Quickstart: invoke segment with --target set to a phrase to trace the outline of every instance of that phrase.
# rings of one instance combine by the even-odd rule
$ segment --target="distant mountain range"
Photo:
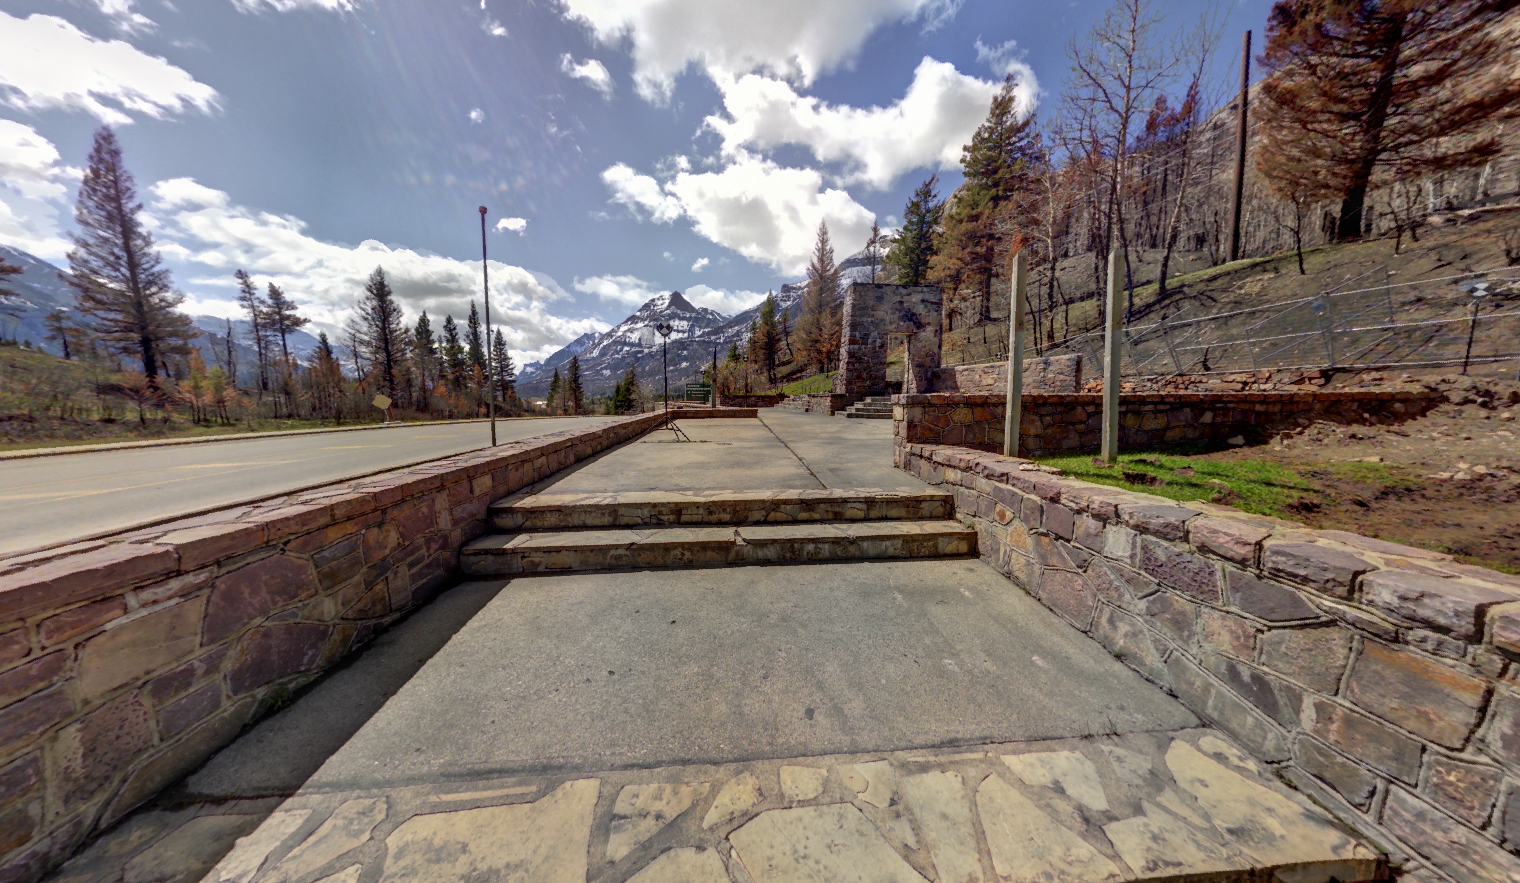
[[[617,326],[603,333],[587,332],[540,362],[528,363],[519,370],[517,389],[521,396],[545,397],[553,371],[579,355],[585,392],[593,396],[608,395],[629,367],[635,367],[644,384],[657,383],[661,369],[661,341],[655,326],[666,320],[674,327],[668,342],[671,391],[676,392],[687,382],[698,379],[715,354],[722,360],[731,344],[745,345],[751,323],[759,317],[760,304],[731,317],[693,304],[678,292],[655,296]],[[5,282],[18,296],[0,304],[0,336],[30,342],[33,347],[61,356],[61,347],[45,339],[44,319],[53,309],[74,310],[74,292],[60,277],[61,269],[25,252],[0,245],[0,260],[22,266],[25,272]],[[195,341],[207,366],[225,367],[227,320],[205,315],[192,317],[193,323],[205,333]],[[251,384],[258,359],[248,343],[248,320],[233,320],[233,356],[241,382]],[[779,311],[798,317],[806,282],[784,283],[775,294]],[[840,262],[842,282],[870,281],[870,262],[862,251]],[[299,330],[289,337],[292,355],[305,361],[318,345],[316,336]],[[346,349],[333,342],[346,363]]]
[[[46,339],[45,317],[55,309],[71,313],[75,310],[75,291],[62,280],[60,268],[26,252],[0,245],[0,260],[23,268],[23,274],[7,277],[2,284],[17,294],[0,302],[0,338],[28,342],[33,347],[55,355],[62,355],[61,344]],[[191,316],[192,321],[203,333],[195,342],[207,367],[226,367],[226,344],[227,320],[207,315]],[[233,356],[241,382],[246,385],[254,382],[257,363],[256,351],[248,343],[250,324],[246,319],[232,320]],[[318,337],[303,330],[298,330],[287,337],[292,356],[304,360],[316,349]],[[343,354],[347,350],[336,346]]]
[[[585,391],[592,396],[609,394],[628,368],[633,366],[644,384],[659,384],[661,376],[661,340],[655,328],[662,321],[669,321],[674,329],[669,341],[669,376],[673,395],[682,389],[686,382],[699,380],[702,370],[710,364],[715,350],[720,361],[734,342],[743,347],[748,337],[750,323],[759,317],[760,304],[731,317],[709,309],[696,307],[678,293],[655,296],[617,326],[600,335],[586,334],[544,361],[522,367],[517,384],[518,394],[529,397],[545,397],[555,367],[562,369],[572,356],[579,355]],[[794,320],[798,316],[806,282],[785,283],[775,294],[779,312],[789,312]],[[842,282],[869,281],[872,273],[869,260],[862,251],[840,262]]]

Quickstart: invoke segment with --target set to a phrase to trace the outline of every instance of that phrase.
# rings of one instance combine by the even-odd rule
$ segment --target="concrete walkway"
[[[1298,883],[1370,879],[1376,857],[1185,709],[976,559],[949,559],[567,574],[464,583],[441,596],[77,858],[55,879],[72,883],[355,883],[477,880],[750,883],[829,880],[1088,883],[1210,874],[1212,880],[1270,879],[1274,867]],[[890,424],[767,412],[762,421],[690,421],[690,445],[656,432],[544,483],[558,492],[709,488],[924,487],[890,467]]]

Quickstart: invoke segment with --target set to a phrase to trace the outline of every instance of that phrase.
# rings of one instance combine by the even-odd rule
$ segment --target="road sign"
[[[373,406],[382,410],[386,410],[390,408],[393,402],[389,397],[383,394],[379,394],[372,401]]]
[[[685,401],[697,401],[704,402],[709,400],[711,396],[711,385],[704,383],[687,383],[685,387]]]

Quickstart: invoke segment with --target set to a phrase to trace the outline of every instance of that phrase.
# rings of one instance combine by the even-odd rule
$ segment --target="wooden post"
[[[1010,331],[1007,393],[1006,397],[1003,456],[1019,457],[1023,372],[1023,332],[1026,324],[1027,302],[1027,256],[1021,251],[1014,257],[1010,290]]]
[[[1103,391],[1102,456],[1106,463],[1114,463],[1118,456],[1120,420],[1119,407],[1123,349],[1122,281],[1119,250],[1110,252],[1107,300],[1107,318],[1105,338]]]
[[[1236,157],[1229,256],[1231,262],[1239,260],[1243,193],[1248,136],[1248,121],[1250,58],[1252,32],[1248,30],[1244,33],[1241,63],[1241,80],[1238,104],[1237,153]]]

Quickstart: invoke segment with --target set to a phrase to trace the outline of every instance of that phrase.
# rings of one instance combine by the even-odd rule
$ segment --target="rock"
[[[1075,800],[1095,811],[1106,812],[1110,807],[1096,769],[1090,760],[1076,752],[1064,751],[1001,756],[1004,762],[1026,785],[1050,788]]]
[[[708,792],[710,785],[706,782],[690,784],[655,784],[626,786],[619,793],[614,805],[607,850],[609,861],[618,861],[687,810],[694,802]]]
[[[702,822],[703,830],[709,830],[719,825],[726,824],[742,816],[763,799],[763,793],[758,779],[753,773],[745,772],[726,783],[716,796]]]
[[[796,766],[783,766],[780,770],[780,783],[783,795],[788,802],[795,803],[811,800],[819,796],[822,792],[827,780],[828,771],[824,769]]]
[[[1009,883],[1101,883],[1121,880],[1124,876],[1117,866],[1079,836],[1052,819],[998,775],[993,774],[983,781],[977,792],[976,801],[994,867],[1000,879]]]
[[[1227,439],[1227,444],[1234,446],[1244,446],[1246,442],[1245,438],[1240,435],[1235,435]]]
[[[312,810],[294,810],[275,812],[249,835],[238,840],[233,848],[212,870],[204,879],[203,883],[247,883],[251,880],[270,853],[303,824]]]
[[[386,817],[387,801],[381,798],[347,800],[304,841],[287,855],[264,880],[268,883],[290,883],[311,873],[333,860],[368,841],[373,830]]]
[[[629,879],[629,883],[730,883],[721,858],[715,850],[701,848],[678,848],[666,851],[643,869]]]
[[[1231,856],[1224,848],[1208,839],[1186,823],[1148,801],[1142,801],[1143,815],[1104,825],[1103,830],[1124,862],[1142,876],[1174,876],[1199,875],[1239,870],[1247,863]]]
[[[965,793],[962,777],[955,772],[937,771],[912,776],[902,780],[902,790],[923,834],[933,860],[939,883],[982,883],[983,879],[971,809]]]
[[[518,879],[552,883],[584,883],[587,872],[590,829],[600,785],[596,779],[567,782],[536,802],[416,815],[397,827],[388,837],[382,883],[451,883],[466,879]]]
[[[123,883],[156,883],[185,876],[189,879],[198,879],[227,852],[236,840],[257,826],[261,820],[257,815],[208,815],[191,819],[127,862],[123,869]]]
[[[841,767],[841,777],[860,797],[863,801],[879,808],[886,808],[891,804],[895,785],[895,776],[889,762],[884,760]]]
[[[766,811],[732,833],[728,838],[744,867],[756,883],[808,883],[825,880],[840,883],[927,883],[926,879],[894,851],[880,831],[855,807],[846,803],[821,806]]]

